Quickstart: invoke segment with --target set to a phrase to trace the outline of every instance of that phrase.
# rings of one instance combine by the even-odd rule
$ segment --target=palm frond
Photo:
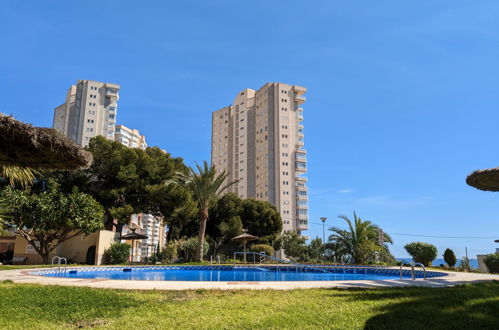
[[[28,187],[34,183],[35,177],[38,173],[37,171],[30,168],[21,167],[12,165],[0,165],[0,176],[8,181],[11,186],[19,185],[24,188]]]

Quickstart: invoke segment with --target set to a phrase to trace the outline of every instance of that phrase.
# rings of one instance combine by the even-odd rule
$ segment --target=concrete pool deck
[[[30,273],[39,270],[48,270],[46,268],[6,270],[0,271],[0,281],[6,280],[10,280],[16,283],[83,287],[117,289],[136,290],[185,290],[208,289],[224,290],[245,289],[269,289],[282,290],[299,289],[322,288],[340,288],[357,287],[364,288],[387,287],[422,286],[423,287],[448,287],[461,284],[491,281],[499,281],[499,275],[455,272],[450,272],[438,271],[449,275],[442,277],[430,278],[426,280],[422,279],[410,280],[411,279],[395,280],[360,280],[338,281],[296,281],[266,282],[217,282],[195,281],[151,281],[129,280],[88,279],[70,278],[60,278],[34,275]],[[70,267],[74,269],[79,267]]]

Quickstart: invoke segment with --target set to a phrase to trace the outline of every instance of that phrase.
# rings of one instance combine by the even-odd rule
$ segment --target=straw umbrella
[[[469,185],[478,189],[486,191],[499,191],[499,167],[495,167],[497,168],[493,168],[487,169],[474,171],[467,177],[466,182]]]
[[[138,228],[131,228],[131,232],[127,234],[120,237],[121,240],[130,240],[132,241],[132,245],[131,262],[133,265],[134,249],[134,241],[137,240],[141,240],[146,239],[149,237],[148,236],[140,234],[141,233],[136,233],[136,229]]]
[[[243,242],[243,251],[246,252],[246,246],[247,242],[257,240],[259,237],[252,235],[249,234],[245,232],[244,234],[232,238],[231,240],[237,242]],[[244,261],[245,263],[246,261],[246,254],[243,255]]]
[[[53,129],[47,128],[34,127],[16,120],[9,116],[0,114],[0,166],[15,166],[23,168],[42,169],[58,169],[75,170],[89,167],[92,161],[92,155],[80,147],[71,140],[65,137]]]
[[[484,191],[492,191],[496,192],[499,191],[499,167],[491,168],[482,170],[478,170],[471,173],[466,179],[466,183],[471,186]],[[494,241],[495,243],[499,243],[499,239]]]

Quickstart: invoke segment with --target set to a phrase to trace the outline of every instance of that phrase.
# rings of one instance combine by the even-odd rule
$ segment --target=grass
[[[210,291],[206,290],[188,291],[126,291],[69,287],[16,284],[7,281],[0,284],[0,329],[55,329],[64,328],[159,329],[218,329],[287,328],[311,329],[322,328],[345,329],[496,329],[499,322],[499,282],[495,282],[446,288],[330,289],[293,290],[289,291]]]

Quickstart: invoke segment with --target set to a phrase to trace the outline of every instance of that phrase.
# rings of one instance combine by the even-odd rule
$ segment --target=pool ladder
[[[407,262],[402,262],[400,266],[400,279],[404,278],[403,277],[403,271],[402,267],[405,265],[409,265],[411,268],[411,276],[412,280],[415,280],[416,278],[415,270],[415,266],[418,266],[422,268],[423,269],[423,273],[424,279],[425,281],[427,279],[425,266],[421,263]]]
[[[55,263],[57,266],[57,272],[61,272],[63,270],[66,274],[67,270],[67,259],[63,257],[57,256],[56,256],[52,258],[51,268],[53,268]],[[62,269],[62,265],[64,265],[64,269]]]

